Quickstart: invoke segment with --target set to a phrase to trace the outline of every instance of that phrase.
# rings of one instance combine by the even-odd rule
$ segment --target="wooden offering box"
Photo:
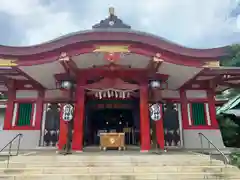
[[[121,149],[125,150],[125,134],[123,133],[100,133],[100,149],[106,150],[108,148],[117,148],[119,150],[123,150]]]

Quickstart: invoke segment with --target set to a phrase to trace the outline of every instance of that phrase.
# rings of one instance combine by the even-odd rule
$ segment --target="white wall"
[[[28,98],[33,99],[33,98],[37,99],[38,95],[38,91],[34,90],[17,90],[16,93],[16,99],[30,99]]]
[[[219,129],[209,130],[188,130],[184,129],[183,132],[184,148],[189,149],[196,149],[201,148],[201,143],[200,138],[198,134],[200,132],[204,134],[210,141],[212,141],[215,146],[220,149],[224,149],[225,147],[223,142],[221,133]],[[208,148],[208,142],[203,137],[203,148]],[[211,148],[213,148],[212,145]]]
[[[186,90],[186,97],[190,99],[192,98],[195,99],[206,99],[207,97],[207,91],[205,90]]]
[[[55,99],[60,98],[61,99],[69,97],[68,96],[68,94],[67,93],[63,93],[61,90],[57,89],[55,90],[46,90],[45,93],[45,98],[48,99]]]
[[[165,98],[180,98],[180,94],[179,91],[169,90],[162,90],[161,93],[162,93],[162,97]]]
[[[0,131],[0,149],[1,149],[10,141],[19,133],[22,133],[23,135],[20,146],[20,150],[26,149],[29,150],[37,148],[39,144],[40,132],[40,130],[4,130]],[[18,140],[16,139],[13,144],[12,147],[12,149],[16,149],[17,148]],[[5,149],[8,150],[8,149],[9,148]]]
[[[23,149],[34,149],[39,146],[40,130],[3,130],[4,119],[5,115],[5,108],[0,108],[0,149],[1,149],[18,134],[20,133],[24,134],[23,135],[20,146],[20,150]],[[12,149],[16,149],[17,148],[18,140],[17,138],[13,143],[12,148]],[[8,148],[5,149],[8,150]]]

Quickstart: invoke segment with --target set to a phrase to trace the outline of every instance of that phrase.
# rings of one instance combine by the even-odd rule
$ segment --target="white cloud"
[[[26,38],[23,44],[34,44],[43,42],[67,33],[88,28],[89,30],[93,24],[99,21],[107,16],[107,10],[109,6],[114,6],[116,10],[117,15],[121,17],[127,23],[133,26],[132,28],[156,34],[162,36],[171,40],[188,46],[203,47],[217,46],[230,43],[236,38],[225,38],[231,37],[233,33],[240,32],[240,18],[236,19],[229,19],[229,15],[236,4],[235,0],[204,0],[183,0],[179,1],[173,0],[123,0],[89,0],[85,0],[86,8],[83,12],[79,12],[76,18],[76,11],[74,14],[69,7],[74,5],[73,1],[68,1],[69,5],[65,7],[61,6],[61,1],[54,1],[48,6],[41,4],[41,0],[1,0],[0,11],[4,12],[16,17],[16,24],[23,26],[26,30]],[[81,14],[85,14],[83,17]]]
[[[51,6],[45,6],[40,3],[40,0],[11,0],[13,1],[5,0],[1,0],[0,10],[15,17],[16,17],[16,23],[20,26],[25,28],[25,35],[26,39],[23,40],[23,45],[30,45],[40,43],[44,41],[47,41],[70,32],[78,30],[78,27],[73,23],[72,18],[70,13],[62,11],[59,12],[53,11]]]
[[[237,20],[237,27],[240,31],[240,15],[238,15]]]

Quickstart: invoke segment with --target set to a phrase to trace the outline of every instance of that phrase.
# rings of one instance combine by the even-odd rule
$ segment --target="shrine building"
[[[20,47],[0,46],[0,91],[8,96],[4,120],[3,128],[0,132],[1,139],[0,148],[8,142],[19,133],[23,134],[21,148],[29,149],[45,147],[55,147],[61,149],[66,144],[68,127],[65,116],[63,112],[64,104],[72,104],[74,108],[72,123],[72,151],[82,151],[89,146],[100,146],[99,133],[125,133],[125,140],[126,146],[137,146],[141,152],[150,151],[154,131],[160,148],[171,147],[190,149],[201,148],[200,132],[207,137],[219,148],[225,148],[216,118],[215,101],[215,93],[231,87],[236,87],[240,76],[240,70],[235,68],[219,67],[219,59],[227,55],[227,47],[210,49],[193,49],[182,46],[157,36],[143,32],[136,31],[126,24],[114,14],[114,9],[110,7],[110,12],[107,18],[92,26],[90,30],[75,32],[44,43],[32,46]],[[159,111],[153,112],[149,110],[152,104],[157,104],[161,107]],[[203,146],[207,148],[207,142],[203,142]]]

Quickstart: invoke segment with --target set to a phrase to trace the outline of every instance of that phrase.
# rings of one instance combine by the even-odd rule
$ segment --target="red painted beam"
[[[156,74],[150,75],[148,71],[145,69],[134,69],[114,70],[114,71],[102,69],[100,68],[94,68],[90,69],[83,69],[79,70],[78,75],[84,77],[85,77],[88,79],[104,76],[105,77],[114,78],[118,77],[124,79],[134,80],[138,82],[146,81],[147,80],[151,77],[151,78],[155,78],[157,80],[162,80],[166,81],[168,79],[168,75],[162,74]]]
[[[1,76],[0,74],[0,82],[5,82],[9,79],[11,79],[4,76]]]
[[[61,73],[59,74],[55,74],[54,76],[57,81],[71,80],[72,81],[77,80],[73,77],[69,77],[71,76],[67,73]]]
[[[218,85],[227,86],[230,88],[240,88],[240,84],[235,84],[227,82],[223,82],[219,83],[220,84]]]
[[[161,80],[165,81],[168,79],[168,75],[162,74],[149,74],[149,73],[147,69],[134,69],[128,68],[130,69],[124,69],[114,70],[112,71],[108,69],[100,67],[96,67],[98,68],[84,69],[79,69],[78,72],[77,77],[81,77],[86,79],[87,80],[93,80],[100,77],[113,78],[120,78],[126,80],[132,80],[138,82],[140,82],[148,80],[150,78],[154,78],[157,80]],[[61,80],[73,80],[73,78],[68,75],[70,74],[65,73],[63,74],[56,74],[54,75],[56,79],[56,80],[60,81]]]
[[[20,73],[15,70],[11,68],[12,69],[1,69],[0,67],[0,74],[3,75],[19,75]]]
[[[54,51],[50,52],[46,52],[39,54],[35,54],[28,56],[23,56],[19,57],[18,61],[18,65],[21,66],[28,66],[47,63],[53,62],[59,60],[59,54],[61,54],[63,52],[67,52],[69,56],[70,57],[82,54],[94,52],[94,44],[92,43],[87,43],[83,44],[77,43],[76,44],[72,44],[63,48],[59,49],[57,49]],[[82,48],[79,48],[80,47]]]
[[[202,76],[207,76],[222,75],[239,75],[240,77],[240,68],[228,68],[230,69],[222,68],[224,69],[218,68],[215,69],[211,68],[206,68],[199,74]]]
[[[236,76],[232,77],[233,76],[229,77],[222,77],[222,80],[225,81],[229,81],[240,80],[240,76]]]
[[[40,90],[38,85],[37,85],[31,82],[33,81],[30,80],[16,80],[15,83],[16,90]],[[29,86],[30,84],[31,86],[31,87]]]

